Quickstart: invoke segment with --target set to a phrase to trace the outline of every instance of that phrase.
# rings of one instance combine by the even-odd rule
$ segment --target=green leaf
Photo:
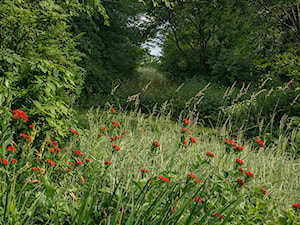
[[[52,187],[48,185],[45,185],[45,189],[46,191],[45,192],[48,197],[53,197],[55,192],[56,188]]]

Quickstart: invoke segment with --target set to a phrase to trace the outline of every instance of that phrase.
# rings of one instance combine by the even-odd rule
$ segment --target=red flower
[[[113,163],[110,161],[104,161],[104,163],[108,166]]]
[[[90,162],[90,159],[88,158],[86,158],[86,162]]]
[[[196,179],[197,183],[202,183],[202,181],[198,179]]]
[[[50,149],[51,154],[52,153],[55,153],[55,149]]]
[[[74,135],[78,134],[79,133],[75,130],[71,128],[70,127],[69,131],[74,133]]]
[[[24,113],[25,112],[18,109],[14,109],[16,110],[13,110],[13,118],[16,119],[20,117],[22,120],[23,118],[26,123],[28,120],[28,116]]]
[[[195,197],[194,201],[196,202],[199,201],[197,202],[202,203],[201,199],[199,197]],[[193,199],[193,196],[192,197]]]
[[[240,146],[235,146],[234,149],[237,150],[243,150],[244,148]]]
[[[69,163],[74,166],[76,165],[72,162]]]
[[[18,161],[16,159],[12,159],[11,162],[12,163],[14,163]]]
[[[125,134],[127,133],[125,130],[121,131]]]
[[[159,147],[160,145],[160,143],[156,141],[153,141],[153,145],[156,147]]]
[[[116,139],[114,137],[110,137],[110,140],[113,141]]]
[[[55,163],[50,159],[45,160],[52,166],[55,166]]]
[[[238,159],[235,160],[239,163],[239,164],[244,165],[244,162],[242,160]]]
[[[9,163],[6,159],[2,158],[0,158],[0,162],[1,161],[3,165],[8,165]]]
[[[85,164],[80,160],[82,159],[76,158],[75,159],[78,165],[79,164]]]
[[[118,139],[119,139],[121,138],[117,135],[113,136]]]
[[[237,147],[237,145],[234,141],[229,139],[225,139],[224,143],[230,145],[234,145],[232,146]]]
[[[254,176],[253,173],[249,172],[251,171],[246,171],[245,174],[250,177],[250,176],[253,177],[254,180]]]
[[[102,137],[103,135],[104,134],[98,133],[98,135]]]
[[[300,210],[300,203],[295,203],[297,204],[293,204],[292,207],[297,208],[299,208]]]
[[[190,125],[190,122],[188,120],[184,119],[183,120],[186,125]]]
[[[78,150],[74,150],[73,152],[77,155],[82,155],[82,153]]]
[[[71,173],[73,171],[68,167],[67,166],[67,171],[68,169]]]
[[[114,113],[116,113],[115,109],[113,108],[109,109]]]
[[[86,179],[82,176],[81,177],[81,178],[84,183]]]
[[[21,133],[18,135],[24,138],[28,138],[31,142],[31,137],[26,134],[22,133]]]
[[[206,153],[206,154],[211,157],[215,158],[215,155],[213,153],[209,152]]]
[[[186,146],[188,145],[187,141],[185,139],[183,144]]]
[[[191,173],[192,174],[188,174],[188,178],[189,177],[192,179],[193,178],[197,179],[197,176],[195,174]]]
[[[39,171],[40,170],[39,167],[32,167],[31,170],[35,171]]]
[[[190,135],[191,134],[189,130],[185,128],[183,128],[181,129],[182,133],[186,132]]]
[[[168,178],[167,178],[163,176],[159,176],[159,180],[160,179],[166,182],[169,182]]]
[[[112,124],[116,127],[120,126],[119,125],[116,121],[112,121]]]
[[[115,144],[114,144],[111,146],[116,148],[114,149],[120,151],[121,150],[119,146]]]
[[[144,168],[139,170],[142,172],[146,172],[149,173],[149,170]]]
[[[196,139],[194,137],[190,136],[191,141],[194,143],[196,143]]]
[[[32,125],[28,126],[35,130],[35,127]]]
[[[237,179],[238,182],[244,187],[246,187],[246,185],[241,179]]]
[[[16,151],[15,147],[11,146],[8,146],[7,151],[12,151],[12,150],[16,152],[17,154],[17,149]]]
[[[260,189],[264,191],[265,193],[265,195],[269,195],[269,194],[265,188],[260,187]]]
[[[108,130],[104,127],[102,127],[102,130],[104,131]]]
[[[261,147],[265,148],[265,146],[262,141],[262,140],[257,139],[257,140],[254,141],[262,146]]]
[[[54,141],[52,141],[53,145],[59,146],[58,145],[58,143]]]
[[[245,173],[245,170],[243,168],[239,167],[236,169],[238,169],[243,173]]]

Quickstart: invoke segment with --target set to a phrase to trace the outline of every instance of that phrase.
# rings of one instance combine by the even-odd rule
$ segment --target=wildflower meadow
[[[38,139],[41,127],[29,118],[24,110],[16,109],[10,114],[15,125],[13,139],[2,143],[1,174],[1,215],[0,220],[2,224],[300,224],[300,205],[299,201],[300,191],[300,168],[299,159],[290,157],[280,143],[269,143],[262,138],[256,138],[239,136],[228,133],[226,129],[208,130],[201,128],[200,124],[188,118],[179,118],[177,122],[171,121],[169,115],[162,112],[155,117],[143,114],[138,110],[127,112],[116,108],[108,107],[104,110],[92,109],[84,115],[87,119],[87,128],[72,125],[64,138],[57,136],[46,136],[44,140]],[[285,142],[285,136],[280,141]]]

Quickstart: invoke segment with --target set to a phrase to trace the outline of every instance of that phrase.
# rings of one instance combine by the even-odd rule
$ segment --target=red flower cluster
[[[187,141],[185,139],[183,144],[186,146],[188,145]]]
[[[119,139],[121,138],[117,135],[113,136],[117,139]]]
[[[224,143],[230,146],[233,146],[234,148],[234,150],[243,150],[244,148],[240,146],[237,145],[234,141],[229,139],[225,139]]]
[[[121,131],[125,134],[127,133],[125,130]]]
[[[7,151],[15,151],[17,154],[17,149],[16,151],[15,147],[12,146],[8,146]]]
[[[244,187],[246,187],[246,185],[241,179],[237,179],[238,182]]]
[[[254,174],[249,171],[247,171],[244,173],[248,176],[253,178],[254,180]]]
[[[156,147],[159,147],[160,145],[160,143],[156,141],[153,141],[153,145]]]
[[[265,188],[260,187],[261,190],[265,192],[265,195],[268,195],[269,194]]]
[[[236,160],[240,165],[244,165],[244,162],[240,159],[236,159]]]
[[[28,120],[28,116],[24,113],[25,112],[18,109],[14,109],[16,110],[13,110],[13,118],[16,119],[20,117],[22,120],[23,118],[26,123]]]
[[[113,141],[116,139],[114,137],[110,137],[110,140]]]
[[[58,145],[58,143],[54,141],[52,141],[53,145],[59,146]]]
[[[190,123],[187,119],[183,119],[183,121],[186,125],[190,125]]]
[[[61,150],[57,147],[54,148],[49,150],[51,153],[56,153],[54,152],[59,151]]]
[[[4,165],[8,165],[9,163],[6,159],[2,158],[0,158],[0,162]]]
[[[31,137],[26,134],[22,133],[21,133],[18,135],[24,138],[28,138],[31,142]]]
[[[45,160],[52,166],[55,166],[55,163],[50,159]]]
[[[194,143],[196,143],[196,139],[194,137],[190,136],[190,140]]]
[[[299,208],[300,210],[300,203],[295,203],[297,204],[293,204],[292,207],[297,208]]]
[[[149,170],[144,168],[140,169],[141,172],[145,172],[149,173]]]
[[[98,133],[98,135],[102,137],[103,135],[104,134]]]
[[[38,167],[32,167],[31,170],[35,171],[39,171],[41,169]]]
[[[12,159],[11,162],[12,163],[14,163],[18,161],[16,159]]]
[[[261,145],[261,147],[265,148],[265,146],[263,142],[261,142],[263,141],[258,139],[253,142],[257,143]]]
[[[187,133],[190,135],[191,134],[189,130],[185,128],[183,128],[181,129],[182,133],[188,132]]]
[[[111,146],[115,148],[115,150],[121,151],[120,147],[118,145],[114,144]]]
[[[225,139],[224,143],[230,145],[234,146],[235,148],[237,145],[234,141],[229,139]]]
[[[78,165],[79,164],[80,166],[80,164],[84,164],[81,159],[77,158],[75,158],[75,159]]]
[[[104,131],[108,130],[104,127],[102,127],[102,130]]]
[[[197,179],[197,176],[195,174],[191,173],[192,174],[188,174],[188,178],[189,177],[192,179],[193,178]]]
[[[163,176],[159,176],[159,180],[160,179],[166,182],[169,182],[168,178],[167,178]]]
[[[78,150],[74,150],[73,152],[77,155],[82,155],[82,153]]]
[[[35,130],[35,127],[32,125],[29,126],[29,127]]]
[[[112,124],[116,127],[120,126],[119,125],[116,121],[112,121]]]
[[[215,157],[214,153],[208,152],[206,154],[211,157],[215,158]]]
[[[90,162],[90,159],[88,158],[86,158],[86,162]]]
[[[239,167],[236,169],[238,169],[243,173],[245,173],[245,170],[243,168]]]
[[[78,134],[79,133],[75,130],[71,128],[70,127],[69,131],[74,133],[74,135]]]
[[[197,202],[202,203],[201,199],[199,197],[195,197],[194,200],[195,202],[199,201]],[[191,198],[192,200],[194,196],[191,196]]]
[[[236,150],[244,150],[244,148],[240,146],[237,146],[233,148]]]
[[[104,161],[104,163],[108,166],[113,163],[110,161]]]
[[[109,109],[114,113],[116,113],[115,109],[113,108]]]

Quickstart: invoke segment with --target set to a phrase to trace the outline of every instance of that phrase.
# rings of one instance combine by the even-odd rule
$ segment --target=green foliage
[[[108,95],[115,84],[121,79],[126,79],[133,76],[138,66],[144,52],[140,48],[144,38],[141,34],[141,32],[135,25],[138,21],[138,15],[141,11],[141,4],[133,1],[120,1],[104,2],[103,4],[110,18],[110,27],[103,25],[103,18],[101,14],[96,13],[91,16],[84,13],[80,13],[72,18],[70,31],[75,35],[80,35],[79,39],[80,43],[76,48],[85,54],[79,65],[85,68],[87,73],[85,83],[80,102],[81,106],[86,107],[86,102],[95,95],[100,95],[104,98]]]
[[[299,115],[300,106],[299,101],[299,95],[300,91],[298,82],[287,82],[284,88],[279,86],[269,89],[262,88],[263,84],[253,92],[249,92],[245,93],[243,100],[232,105],[226,108],[226,113],[232,124],[231,129],[233,133],[244,132],[244,135],[249,136],[261,137],[263,135],[268,140],[277,142],[278,140],[283,134],[290,135],[290,146],[289,151],[294,157],[298,157],[299,153],[299,149],[294,147],[299,145],[299,140],[295,135],[290,132],[294,129],[299,129],[299,123],[297,119]]]
[[[68,24],[68,19],[73,13],[73,5],[57,4],[51,1],[41,1],[37,3],[32,2],[20,3],[6,0],[0,6],[1,18],[0,25],[2,29],[0,41],[0,77],[1,81],[4,85],[0,87],[1,98],[1,121],[5,121],[1,128],[1,137],[12,128],[10,126],[11,111],[15,109],[21,109],[26,110],[31,119],[29,123],[34,121],[41,126],[41,135],[45,138],[49,132],[53,134],[54,128],[58,135],[64,136],[66,131],[66,126],[63,121],[69,118],[72,112],[70,108],[78,96],[80,92],[84,77],[83,69],[77,66],[76,62],[83,55],[77,51],[75,47],[75,39],[67,32]]]

